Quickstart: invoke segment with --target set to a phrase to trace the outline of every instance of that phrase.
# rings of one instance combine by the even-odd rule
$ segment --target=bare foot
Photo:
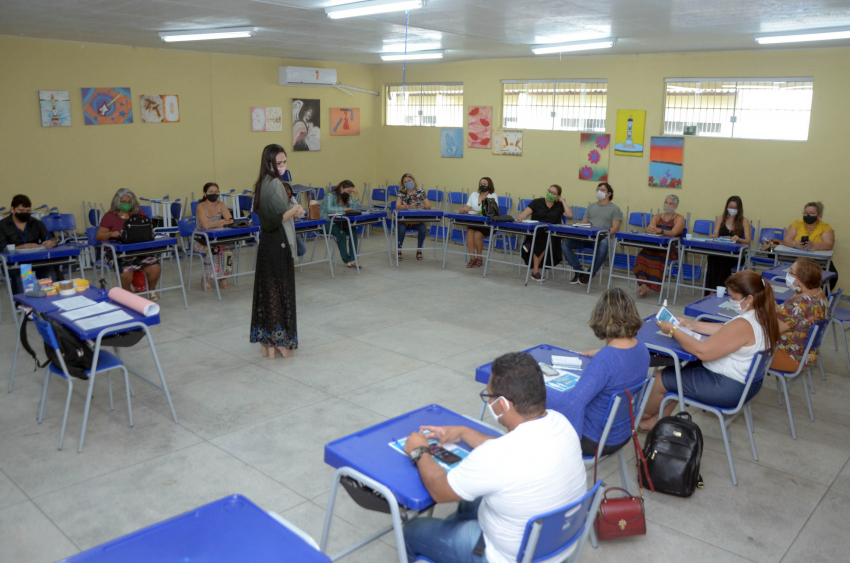
[[[267,347],[265,345],[261,345],[262,349],[262,357],[267,357],[269,356],[269,352]]]
[[[219,283],[219,287],[222,289],[226,290],[231,288],[231,287],[226,280],[220,280]]]
[[[653,427],[658,423],[658,419],[657,415],[650,418],[642,420],[639,425],[639,429],[642,431],[647,432],[651,431]]]
[[[283,358],[287,358],[292,356],[294,352],[293,351],[293,350],[287,347],[277,347],[278,352],[279,351]]]

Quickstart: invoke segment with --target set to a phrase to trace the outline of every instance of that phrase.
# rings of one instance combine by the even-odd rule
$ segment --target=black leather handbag
[[[495,217],[500,215],[499,205],[497,200],[492,198],[485,198],[481,205],[482,215],[486,217]]]
[[[148,242],[154,240],[154,236],[153,223],[149,217],[142,215],[134,215],[125,220],[122,230],[120,232],[120,242],[126,244],[138,243],[143,242]]]
[[[685,411],[675,415],[662,418],[648,434],[645,442],[643,451],[647,464],[646,469],[639,467],[637,472],[641,486],[648,486],[647,472],[655,491],[685,498],[691,496],[696,488],[703,488],[703,481],[699,472],[703,443],[702,433],[698,425],[692,421],[691,415]]]

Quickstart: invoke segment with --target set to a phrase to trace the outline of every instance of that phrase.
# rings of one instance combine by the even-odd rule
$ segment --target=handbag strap
[[[640,446],[636,431],[632,397],[630,391],[626,389],[629,403],[630,421],[632,429],[632,437],[635,450],[637,473],[638,471],[638,482],[641,498],[644,498],[642,485],[642,481],[640,477],[641,463],[643,464],[644,474],[652,492],[656,492],[649,473],[646,459]]]

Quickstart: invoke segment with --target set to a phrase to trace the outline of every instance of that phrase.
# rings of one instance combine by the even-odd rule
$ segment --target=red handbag
[[[598,540],[604,540],[646,534],[645,508],[643,497],[643,490],[639,479],[640,498],[631,495],[623,488],[606,488],[605,493],[599,507],[597,516],[594,522],[594,529]],[[636,458],[636,464],[639,470],[641,461],[646,469],[646,460],[640,447],[635,426],[631,394],[626,390],[628,396],[633,440]],[[620,491],[626,495],[608,499],[608,493],[612,491]],[[597,445],[596,460],[594,470],[594,483],[596,479],[596,466],[599,452]],[[654,487],[650,479],[648,483],[650,489],[654,491]],[[644,474],[648,475],[648,471]]]

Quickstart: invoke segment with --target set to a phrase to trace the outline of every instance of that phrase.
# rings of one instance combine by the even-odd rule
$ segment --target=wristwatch
[[[414,465],[417,466],[418,462],[424,453],[430,453],[429,447],[421,446],[416,448],[411,452],[410,457],[411,460]]]

